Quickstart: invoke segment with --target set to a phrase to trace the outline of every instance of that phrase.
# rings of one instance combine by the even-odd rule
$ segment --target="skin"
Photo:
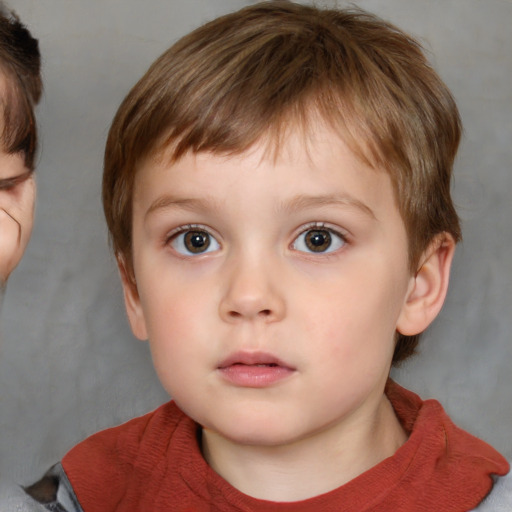
[[[0,142],[0,287],[4,286],[9,276],[21,259],[30,238],[33,224],[36,193],[36,187],[32,171],[26,167],[23,154],[19,153],[9,154]],[[6,96],[6,77],[0,73],[0,105]],[[3,131],[4,116],[0,116],[0,135]]]
[[[36,189],[32,172],[25,167],[23,155],[19,154],[7,154],[3,149],[0,153],[0,284],[5,283],[8,277],[20,261],[29,240],[33,223]]]
[[[397,331],[407,334],[423,331],[439,311],[445,296],[454,244],[448,234],[435,241],[424,255],[416,274],[410,275],[405,227],[396,205],[389,175],[365,166],[334,133],[319,123],[307,138],[292,133],[276,159],[268,158],[264,141],[241,155],[228,157],[207,153],[189,154],[170,166],[165,156],[150,159],[137,171],[133,208],[133,277],[119,259],[127,310],[133,332],[139,339],[149,339],[154,364],[161,382],[183,411],[203,426],[202,450],[209,465],[236,488],[253,497],[276,501],[296,501],[320,494],[342,485],[394,453],[407,439],[384,392]],[[227,378],[223,363],[240,353],[257,356],[262,353],[275,357],[286,370],[283,377],[265,386],[234,383]],[[205,252],[190,253],[185,236],[192,231],[209,233],[210,245]],[[324,250],[314,252],[305,244],[312,231],[328,232],[333,243]]]

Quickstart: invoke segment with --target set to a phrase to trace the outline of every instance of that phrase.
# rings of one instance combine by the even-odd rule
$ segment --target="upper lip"
[[[239,351],[238,352],[231,354],[218,365],[218,369],[223,369],[236,364],[249,365],[273,365],[291,369],[295,369],[289,365],[270,353],[261,352]]]

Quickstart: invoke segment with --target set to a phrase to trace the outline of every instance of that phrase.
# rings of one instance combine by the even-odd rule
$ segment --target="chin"
[[[226,424],[218,424],[210,429],[225,439],[237,444],[249,446],[274,447],[286,445],[295,442],[304,436],[292,426],[288,426],[281,421],[274,419],[271,422],[266,419],[253,417],[251,418],[240,419]]]
[[[281,433],[263,432],[254,433],[240,432],[234,433],[228,432],[226,433],[218,433],[221,435],[232,443],[239,445],[266,448],[274,448],[281,447],[292,444],[296,439],[292,436],[286,435]]]

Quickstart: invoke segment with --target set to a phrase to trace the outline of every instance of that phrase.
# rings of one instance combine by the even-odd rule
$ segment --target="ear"
[[[129,322],[134,336],[140,340],[147,340],[148,338],[145,319],[143,312],[139,295],[133,270],[127,264],[125,259],[119,254],[116,258],[121,278],[124,296],[125,306]]]
[[[427,249],[422,255],[419,267],[415,275],[411,277],[405,301],[397,323],[397,332],[407,336],[412,336],[423,332],[437,316],[443,304],[447,294],[451,264],[455,250],[455,241],[449,233],[441,233],[432,240]]]

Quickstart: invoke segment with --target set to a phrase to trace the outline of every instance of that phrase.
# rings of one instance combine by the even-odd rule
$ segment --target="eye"
[[[29,178],[33,171],[30,171],[14,177],[0,179],[0,190],[6,190],[8,191],[13,189],[19,184],[23,182]]]
[[[294,241],[292,245],[292,248],[299,251],[310,253],[330,253],[339,249],[345,245],[346,241],[342,235],[330,229],[323,227],[314,227],[302,232]]]
[[[201,229],[188,229],[180,232],[171,237],[170,244],[179,254],[186,255],[197,255],[215,251],[221,248],[216,239],[209,233],[205,230]]]

